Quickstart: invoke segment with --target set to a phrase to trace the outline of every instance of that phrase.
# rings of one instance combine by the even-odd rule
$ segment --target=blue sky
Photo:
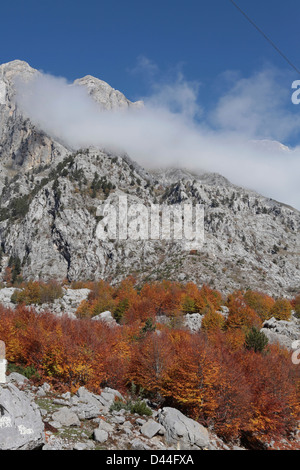
[[[72,80],[88,74],[101,78],[133,99],[147,93],[147,81],[142,75],[129,73],[135,67],[138,57],[143,56],[154,62],[163,74],[180,67],[188,80],[197,80],[204,84],[206,91],[203,95],[213,99],[212,89],[216,92],[215,82],[225,70],[239,70],[243,76],[247,76],[267,62],[282,69],[288,68],[284,61],[245,19],[240,14],[228,0],[153,0],[149,1],[123,0],[48,1],[32,0],[15,0],[11,2],[1,2],[0,63],[16,59],[26,60],[34,67],[56,75],[60,75]],[[290,58],[300,69],[300,57],[298,52],[300,4],[299,0],[236,0],[239,4]],[[290,76],[286,82],[290,87]]]
[[[300,160],[300,106],[293,105],[291,83],[300,77],[238,11],[229,0],[164,0],[138,1],[102,0],[69,1],[15,0],[1,4],[0,53],[0,64],[16,59],[26,60],[32,67],[69,81],[88,75],[100,78],[121,91],[131,100],[144,99],[157,107],[162,103],[168,111],[160,114],[158,120],[146,115],[144,132],[149,129],[149,121],[159,134],[158,122],[172,143],[169,153],[186,148],[190,149],[191,163],[207,161],[208,169],[220,172],[238,184],[249,186],[267,195],[300,207],[300,197],[298,180]],[[299,37],[300,0],[235,0],[238,4],[272,40],[300,70]],[[293,148],[292,152],[271,149],[247,150],[239,157],[243,149],[242,141],[265,139],[276,140]],[[170,127],[174,117],[172,111],[179,111],[181,121],[177,131],[183,134],[182,147],[174,147],[173,131]],[[132,149],[133,156],[142,154],[144,141],[154,151],[160,156],[167,143],[158,139],[157,148],[151,147],[152,140],[141,139],[140,145]],[[82,125],[82,118],[76,130],[71,130],[61,121],[61,128],[65,128],[68,137],[78,135]],[[127,135],[121,132],[124,126],[120,125],[120,140],[131,146]],[[35,109],[32,113],[46,115],[46,109]],[[66,97],[66,106],[73,110],[73,96],[70,103]],[[47,91],[54,92],[53,83],[48,83]],[[47,122],[49,131],[53,131],[54,122]],[[50,108],[55,101],[54,97],[47,102]],[[231,155],[233,146],[236,152],[235,159]],[[66,123],[70,111],[66,109]],[[194,147],[186,146],[195,141]],[[78,102],[78,114],[81,110]]]

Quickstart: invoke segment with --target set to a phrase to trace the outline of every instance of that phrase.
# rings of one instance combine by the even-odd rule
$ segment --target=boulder
[[[4,386],[0,386],[0,450],[32,450],[41,448],[44,443],[44,426],[38,406],[23,392],[17,389],[11,382]]]
[[[97,420],[98,424],[98,429],[106,431],[108,433],[110,433],[114,431],[114,426],[106,421],[100,418]]]
[[[14,293],[17,289],[17,291],[21,290],[16,288],[11,287],[8,287],[0,289],[0,304],[7,308],[11,308],[14,309],[15,307],[14,303],[12,301],[11,303],[11,298]]]
[[[48,383],[44,383],[43,385],[39,387],[36,393],[37,396],[40,397],[44,397],[50,392],[51,388],[51,387]]]
[[[107,387],[105,388],[104,388],[99,398],[100,402],[106,407],[110,407],[115,401],[117,399],[122,400],[120,401],[125,401],[123,396],[116,390]]]
[[[131,449],[134,450],[151,450],[151,448],[144,442],[140,439],[139,438],[135,438],[131,443]]]
[[[94,430],[94,440],[100,443],[102,443],[106,442],[108,438],[108,432],[100,428],[98,428]]]
[[[100,396],[97,395],[90,392],[84,387],[80,387],[76,393],[76,395],[69,400],[72,406],[71,409],[80,419],[92,419],[98,417],[101,412],[103,411],[104,407],[100,400]]]
[[[11,372],[7,377],[7,381],[11,383],[15,383],[20,386],[21,385],[26,384],[24,383],[29,382],[28,378],[21,374],[16,372]]]
[[[76,413],[67,407],[62,407],[57,411],[52,414],[52,418],[53,420],[58,422],[59,423],[63,426],[68,426],[66,427],[73,426],[80,426],[80,421]]]
[[[121,425],[124,424],[125,420],[125,417],[120,415],[114,415],[112,418],[112,422],[115,424]]]
[[[274,344],[278,343],[279,345],[284,347],[290,351],[294,350],[293,349],[293,342],[299,338],[300,334],[300,330],[299,326],[297,322],[293,317],[291,321],[276,320],[273,316],[272,318],[264,322],[263,327],[261,330],[266,336],[268,339],[270,344]]]
[[[125,401],[122,395],[116,390],[107,387],[103,389],[100,395],[95,394],[90,392],[84,387],[80,387],[76,393],[75,397],[72,397],[70,401],[72,406],[72,410],[77,414],[80,419],[88,419],[95,418],[101,413],[109,409],[114,402],[117,397],[120,400]]]
[[[101,313],[100,314],[93,317],[92,318],[93,321],[101,321],[109,325],[110,326],[120,326],[113,317],[110,311],[105,311]]]
[[[153,437],[157,434],[161,432],[163,428],[161,425],[152,419],[150,419],[141,427],[140,432],[145,436],[151,439]]]
[[[191,314],[186,314],[184,319],[184,323],[186,327],[190,329],[192,332],[196,332],[200,330],[201,328],[202,320],[204,315],[202,315],[199,313],[195,313]]]
[[[273,316],[272,318],[264,322],[263,327],[263,329],[269,329],[276,333],[284,335],[288,337],[293,340],[295,340],[299,339],[300,331],[299,325],[298,325],[296,320],[292,317],[292,321],[276,320]]]
[[[208,448],[209,444],[209,435],[207,429],[205,428],[199,423],[187,417],[178,410],[170,407],[165,407],[158,413],[158,421],[165,429],[165,434],[166,442],[170,445],[176,445],[182,450],[196,450]]]

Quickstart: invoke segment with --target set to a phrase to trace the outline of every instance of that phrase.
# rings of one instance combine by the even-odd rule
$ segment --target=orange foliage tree
[[[93,283],[91,291],[88,296],[87,300],[83,300],[80,304],[76,312],[76,316],[79,318],[91,318],[103,312],[108,310],[113,311],[116,305],[116,303],[113,297],[114,289],[106,282],[102,280]]]
[[[160,399],[162,386],[163,375],[171,358],[171,345],[169,335],[167,330],[150,332],[143,338],[143,341],[137,341],[133,344],[130,364],[128,370],[128,382],[133,382],[139,387],[156,399]]]
[[[258,292],[249,290],[244,294],[244,298],[248,306],[254,310],[258,314],[262,321],[270,319],[272,315],[271,310],[275,302],[273,298],[263,293]]]
[[[238,291],[228,296],[227,305],[229,309],[229,313],[226,324],[228,328],[251,328],[252,326],[261,327],[262,323],[260,318],[256,312],[246,304],[242,292]]]
[[[198,312],[205,315],[208,311],[217,310],[221,308],[222,302],[222,295],[217,291],[212,289],[206,285],[203,285],[200,290],[194,283],[187,283],[184,287],[184,294],[182,297],[182,302],[181,309],[183,312],[190,313]]]
[[[300,405],[296,384],[299,379],[299,374],[286,351],[284,351],[277,347],[270,346],[270,351],[267,355],[255,353],[251,351],[244,354],[242,360],[245,376],[251,389],[251,411],[250,428],[252,432],[258,435],[280,436],[285,435],[295,429],[296,424],[299,419]]]
[[[291,317],[292,307],[291,303],[286,299],[282,298],[277,300],[276,301],[271,309],[270,314],[278,320],[284,320],[288,321]]]
[[[246,335],[252,327],[260,328],[263,319],[269,310],[281,318],[285,309],[290,312],[291,304],[273,301],[261,294],[237,291],[227,297],[229,314],[224,326],[224,318],[218,311],[223,302],[221,294],[204,285],[200,290],[194,283],[182,284],[168,281],[147,283],[139,289],[133,278],[128,278],[116,286],[100,281],[90,284],[91,292],[87,300],[80,304],[77,313],[79,318],[57,317],[49,312],[37,314],[34,309],[19,303],[13,311],[0,306],[0,338],[5,342],[8,361],[24,368],[31,367],[37,372],[36,380],[42,382],[46,380],[58,388],[74,391],[82,385],[97,393],[102,386],[109,386],[124,391],[132,382],[149,396],[162,403],[177,407],[195,419],[208,426],[225,439],[236,439],[249,432],[264,435],[285,435],[294,429],[299,418],[300,388],[299,367],[292,364],[289,351],[270,345],[262,351],[248,350],[245,346]],[[204,314],[202,329],[196,334],[183,327],[172,328],[156,324],[156,316],[162,314],[179,318],[192,308]],[[117,316],[121,326],[111,327],[90,317],[108,309]],[[26,290],[27,301],[35,300],[41,296],[41,284],[29,283]]]
[[[219,313],[215,311],[210,311],[203,316],[201,327],[203,331],[209,332],[217,330],[222,330],[225,326],[225,319],[222,314]]]
[[[249,402],[248,387],[240,367],[232,367],[232,357],[226,356],[225,350],[221,350],[218,346],[211,347],[200,335],[190,335],[182,332],[173,334],[173,345],[172,358],[167,369],[163,375],[162,390],[163,395],[196,419],[206,425],[213,426],[217,432],[226,438],[233,438],[238,436],[241,428],[247,426],[250,411]]]

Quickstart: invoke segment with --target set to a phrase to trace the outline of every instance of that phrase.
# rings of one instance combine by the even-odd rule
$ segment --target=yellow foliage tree
[[[291,303],[287,300],[288,299],[282,298],[276,301],[270,312],[271,316],[275,317],[278,320],[284,320],[289,321],[291,317],[292,308]]]

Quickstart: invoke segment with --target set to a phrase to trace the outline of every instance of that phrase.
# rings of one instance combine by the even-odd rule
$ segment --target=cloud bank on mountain
[[[17,80],[16,85],[16,99],[20,108],[38,127],[70,147],[75,149],[90,146],[105,148],[117,152],[125,152],[140,164],[147,168],[178,166],[194,171],[207,171],[220,173],[236,184],[253,189],[265,195],[300,208],[300,191],[298,182],[300,166],[300,147],[290,148],[278,143],[298,134],[300,127],[300,115],[286,106],[291,91],[282,87],[276,70],[267,68],[247,78],[237,76],[217,100],[213,109],[206,110],[199,103],[199,84],[186,81],[180,72],[168,81],[155,82],[156,67],[148,61],[143,65],[151,66],[152,78],[151,93],[143,98],[144,106],[105,110],[89,95],[85,87],[68,83],[66,79],[38,72],[31,81],[24,82]]]

